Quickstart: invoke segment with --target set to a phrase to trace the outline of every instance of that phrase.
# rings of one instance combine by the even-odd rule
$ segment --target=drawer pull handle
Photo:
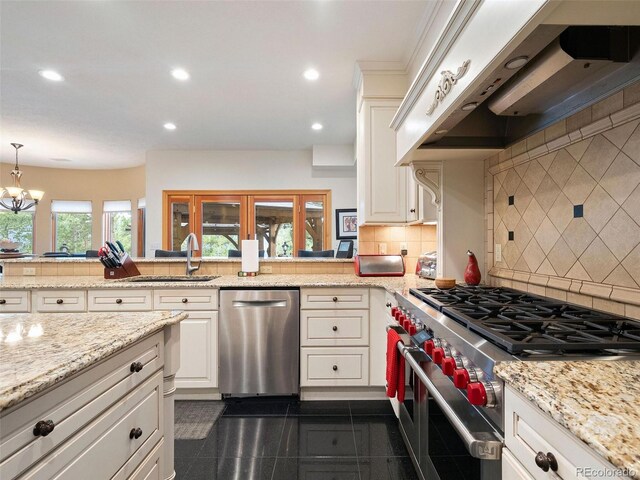
[[[0,299],[0,305],[2,305],[6,304],[6,300],[4,299]]]
[[[390,308],[392,305],[390,302],[387,302],[386,305],[386,307]]]
[[[332,328],[332,329],[335,333],[338,329],[338,327],[334,325]]]
[[[413,207],[411,210],[410,208],[410,213],[415,213],[416,211],[415,207],[414,209]]]
[[[122,304],[123,300],[120,298],[118,298],[115,300],[116,304]]]
[[[133,374],[133,372],[140,372],[143,368],[143,364],[140,362],[133,362],[130,367],[130,370]]]
[[[182,298],[181,302],[182,300],[182,304],[183,302],[184,304],[188,303],[188,298]]]
[[[333,365],[333,368],[332,366],[333,371],[337,371],[338,370],[338,366],[337,365]]]
[[[333,297],[333,302],[337,302],[338,301],[338,297]]]
[[[546,455],[542,452],[538,452],[535,458],[535,462],[537,466],[545,472],[548,472],[550,468],[553,472],[557,472],[558,468],[558,464],[556,459],[554,455],[549,452]]]
[[[132,439],[137,439],[141,437],[143,433],[141,429],[139,428],[133,428],[130,432],[129,436],[131,440]]]
[[[55,426],[54,422],[51,420],[41,420],[35,424],[33,432],[34,436],[40,436],[45,437],[54,430]]]
[[[64,300],[62,299],[58,299],[57,298],[56,302],[59,306],[60,305],[64,303]]]

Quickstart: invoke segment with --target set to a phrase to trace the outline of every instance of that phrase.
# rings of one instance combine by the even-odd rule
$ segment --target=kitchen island
[[[161,479],[173,478],[173,380],[179,365],[180,322],[188,316],[181,312],[101,313],[4,314],[0,316],[0,454],[0,478],[87,478],[87,467],[101,465],[98,471],[106,478],[144,478],[153,471]]]

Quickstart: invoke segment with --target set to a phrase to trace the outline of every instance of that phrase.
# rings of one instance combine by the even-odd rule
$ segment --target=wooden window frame
[[[299,228],[305,221],[305,201],[322,201],[324,206],[323,214],[325,221],[323,244],[323,249],[332,249],[332,229],[331,190],[322,190],[163,190],[162,230],[163,249],[171,251],[171,204],[176,203],[189,203],[189,230],[196,234],[199,244],[202,245],[201,231],[202,227],[202,202],[218,200],[225,201],[241,199],[241,239],[253,238],[255,212],[254,201],[294,201],[294,243],[292,253],[293,258],[297,256],[297,251],[305,245],[304,229]]]

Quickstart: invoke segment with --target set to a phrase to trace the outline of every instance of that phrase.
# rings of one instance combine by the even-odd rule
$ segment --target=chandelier
[[[13,180],[13,186],[9,187],[4,187],[0,193],[0,206],[17,214],[18,212],[29,209],[40,201],[44,195],[44,191],[34,190],[24,190],[19,183],[23,172],[19,169],[18,158],[18,150],[24,145],[16,143],[10,143],[16,149],[16,161],[15,166],[11,173]]]

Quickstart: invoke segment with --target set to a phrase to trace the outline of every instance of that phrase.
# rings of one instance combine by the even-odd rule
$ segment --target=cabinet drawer
[[[89,290],[88,295],[88,311],[95,311],[111,312],[115,311],[148,311],[152,309],[152,290],[146,290],[130,289],[114,290]]]
[[[301,346],[367,346],[369,341],[369,310],[303,310],[301,314]]]
[[[520,394],[507,386],[505,393],[505,444],[516,459],[535,480],[548,480],[560,478],[565,480],[585,478],[585,471],[590,468],[594,471],[613,471],[614,467],[586,447],[581,441],[551,419]],[[535,458],[538,452],[551,453],[555,456],[558,464],[558,469],[555,473],[550,470],[546,472],[536,465]],[[622,479],[626,477],[606,477]]]
[[[127,480],[164,480],[162,476],[164,461],[164,438],[160,442],[143,461],[131,476],[129,476]],[[121,477],[120,472],[111,480],[120,480],[120,478],[126,478],[128,477]]]
[[[11,479],[56,448],[106,410],[116,401],[141,384],[155,372],[162,368],[164,355],[163,334],[159,333],[144,340],[69,380],[61,385],[14,408],[6,410],[0,418],[0,430],[2,434],[0,446],[0,479]],[[53,420],[55,429],[47,437],[36,437],[33,433],[34,425],[41,420]],[[133,362],[140,362],[144,368],[137,372],[130,371]]]
[[[30,308],[30,291],[13,291],[7,290],[0,293],[0,313],[16,313],[29,312]]]
[[[369,288],[306,288],[301,290],[301,308],[305,309],[369,309]]]
[[[155,290],[154,295],[154,310],[169,310],[173,309],[186,310],[218,310],[218,289],[173,289],[171,290]]]
[[[86,310],[86,291],[82,290],[41,290],[35,292],[36,298],[36,308],[38,312],[81,312]]]
[[[524,468],[510,452],[508,449],[502,449],[502,478],[508,480],[534,480],[533,478]]]
[[[334,348],[322,348],[306,347],[301,349],[301,386],[368,386],[369,369],[368,347]]]
[[[99,474],[99,478],[112,478],[128,461],[131,456],[138,453],[147,455],[163,436],[163,424],[162,411],[163,393],[162,389],[163,381],[162,372],[157,372],[149,380],[120,400],[110,409],[75,435],[57,450],[37,464],[34,468],[20,478],[26,480],[77,480],[89,478],[94,474]],[[130,437],[134,429],[141,429],[139,438]],[[130,465],[131,474],[138,465]]]

